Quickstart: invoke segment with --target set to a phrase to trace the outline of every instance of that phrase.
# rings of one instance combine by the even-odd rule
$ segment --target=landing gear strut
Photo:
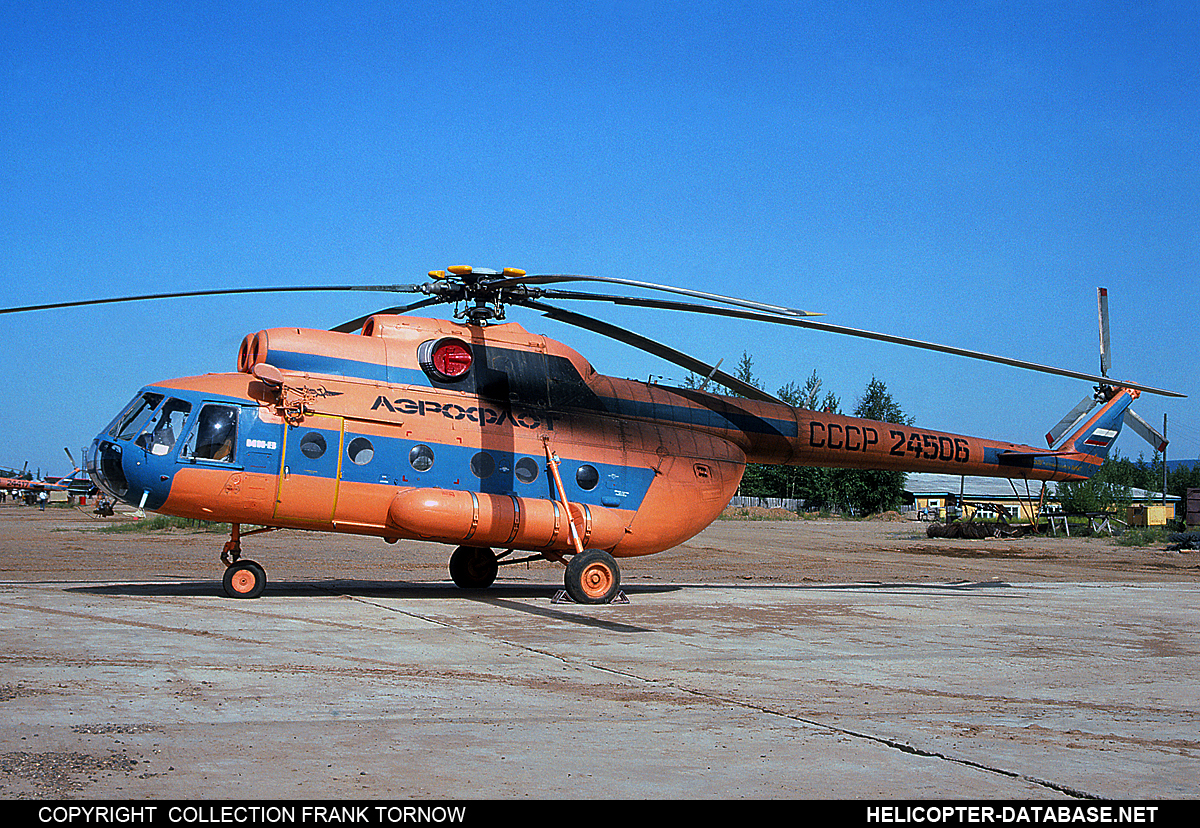
[[[266,576],[264,568],[256,562],[246,559],[241,559],[241,549],[240,540],[243,535],[257,534],[266,531],[271,531],[276,527],[262,527],[245,533],[241,532],[241,525],[234,522],[231,526],[230,540],[225,544],[221,554],[221,559],[227,566],[222,580],[225,593],[232,598],[252,599],[261,596],[266,586]]]

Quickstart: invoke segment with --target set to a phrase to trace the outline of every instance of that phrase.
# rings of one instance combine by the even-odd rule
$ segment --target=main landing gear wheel
[[[580,604],[608,604],[617,596],[620,585],[620,571],[616,561],[611,555],[601,550],[588,550],[572,557],[567,565],[565,573],[565,588],[571,599]]]
[[[223,587],[228,597],[250,599],[259,597],[264,591],[266,584],[266,574],[262,566],[252,560],[238,560],[227,567],[223,579]]]
[[[485,547],[460,546],[453,553],[449,562],[449,571],[452,579],[458,587],[470,589],[483,589],[489,587],[495,580],[498,570],[498,561],[492,549]]]

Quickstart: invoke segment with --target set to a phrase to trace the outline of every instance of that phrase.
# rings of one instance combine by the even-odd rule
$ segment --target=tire
[[[588,550],[572,557],[566,568],[564,579],[566,591],[573,601],[580,604],[609,604],[618,594],[620,587],[620,570],[614,558],[603,550]]]
[[[258,563],[248,560],[240,560],[226,568],[223,579],[224,592],[230,597],[241,599],[254,599],[262,595],[266,585],[266,580],[265,570]]]
[[[485,547],[460,546],[454,551],[449,562],[449,570],[452,580],[458,587],[466,589],[485,589],[494,582],[498,571],[498,562],[492,549]]]

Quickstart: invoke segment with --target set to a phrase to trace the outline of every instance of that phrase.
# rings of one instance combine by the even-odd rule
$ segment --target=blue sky
[[[1097,368],[1096,286],[1111,291],[1114,375],[1188,393],[1187,401],[1143,397],[1134,407],[1156,426],[1167,413],[1172,457],[1200,457],[1195,313],[1200,304],[1200,13],[1194,3],[1019,3],[576,2],[387,4],[320,2],[57,4],[5,1],[0,38],[0,260],[6,306],[172,290],[327,283],[408,283],[450,263],[643,279],[825,312],[829,321],[1091,371]],[[0,317],[6,346],[0,356],[0,463],[64,472],[64,445],[77,453],[141,386],[159,379],[232,369],[245,333],[276,326],[327,328],[395,301],[389,296],[320,294],[159,302]],[[1034,443],[1088,390],[1088,384],[812,332],[596,305],[604,318],[729,368],[747,351],[768,390],[816,371],[848,410],[875,375],[920,426]],[[575,346],[607,374],[682,381],[682,370],[531,313],[509,318]],[[1145,446],[1127,431],[1117,448],[1135,458]]]

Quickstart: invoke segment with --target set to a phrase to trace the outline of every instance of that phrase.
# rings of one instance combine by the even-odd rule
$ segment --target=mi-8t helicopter
[[[243,536],[285,528],[428,540],[456,545],[448,567],[457,586],[487,588],[502,565],[543,558],[565,564],[565,590],[577,603],[608,603],[619,591],[621,557],[648,555],[676,546],[712,523],[736,492],[747,462],[918,471],[1062,481],[1084,480],[1096,472],[1125,421],[1157,445],[1166,442],[1128,409],[1140,393],[1183,395],[1107,378],[1106,295],[1101,294],[1102,358],[1099,376],[820,322],[801,310],[631,280],[456,267],[431,272],[428,282],[406,285],[259,288],[147,295],[6,309],[4,313],[158,298],[304,290],[377,290],[422,295],[419,300],[355,319],[330,331],[279,327],[246,336],[238,355],[238,371],[161,381],[143,388],[92,442],[85,465],[95,483],[119,501],[167,514],[232,523],[231,536],[222,551],[225,590],[231,597],[258,597],[267,583],[263,567],[241,555]],[[679,351],[611,324],[547,303],[580,300],[717,315],[877,339],[1087,380],[1099,386],[1048,435],[1048,449],[794,408],[757,388]],[[523,307],[643,349],[734,392],[734,396],[603,376],[570,347],[503,320],[510,305]],[[567,282],[639,288],[672,298],[644,298],[560,289]],[[454,303],[457,322],[406,315],[438,303]]]

